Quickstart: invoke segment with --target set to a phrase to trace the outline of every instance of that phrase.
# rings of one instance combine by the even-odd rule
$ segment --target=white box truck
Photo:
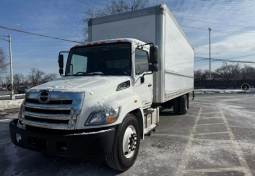
[[[165,4],[134,11],[91,19],[88,24],[89,30],[89,43],[75,46],[69,50],[64,74],[64,67],[63,52],[59,52],[59,71],[62,77],[53,81],[32,88],[26,93],[26,97],[21,106],[18,118],[12,121],[9,126],[10,134],[13,143],[18,146],[32,150],[60,156],[75,157],[81,157],[99,155],[104,155],[109,166],[115,169],[124,171],[131,167],[135,161],[137,156],[141,139],[155,129],[159,121],[159,107],[168,108],[173,107],[175,114],[185,114],[189,106],[189,93],[193,91],[194,50],[185,35]]]

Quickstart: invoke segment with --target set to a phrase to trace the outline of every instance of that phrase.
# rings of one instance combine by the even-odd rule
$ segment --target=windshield
[[[72,48],[70,54],[68,58],[66,70],[66,75],[73,75],[77,76],[90,75],[131,75],[131,43],[117,43],[113,44],[97,45]]]

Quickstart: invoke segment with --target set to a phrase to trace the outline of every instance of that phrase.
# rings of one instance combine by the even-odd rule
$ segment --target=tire
[[[168,101],[162,104],[161,105],[162,108],[167,109],[171,109],[173,105],[172,101]]]
[[[173,100],[173,109],[175,114],[180,114],[180,109],[179,102],[179,98],[178,97],[174,99]]]
[[[140,141],[139,128],[138,123],[136,117],[132,114],[127,114],[119,128],[116,135],[116,140],[115,138],[112,153],[108,154],[105,155],[106,161],[109,166],[115,170],[124,171],[128,170],[134,163],[137,157],[139,149]],[[129,147],[133,147],[130,150]],[[123,152],[126,151],[125,153]]]
[[[181,96],[179,102],[180,100],[180,114],[186,114],[187,112],[187,104],[188,104],[187,100],[187,96],[186,95],[182,95],[184,96]]]

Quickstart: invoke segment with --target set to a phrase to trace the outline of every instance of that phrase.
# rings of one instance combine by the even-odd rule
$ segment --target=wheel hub
[[[134,127],[135,126],[129,125],[131,126],[128,126],[124,134],[123,141],[123,152],[125,157],[127,158],[131,158],[134,154],[136,149],[137,141],[137,136],[136,131]]]

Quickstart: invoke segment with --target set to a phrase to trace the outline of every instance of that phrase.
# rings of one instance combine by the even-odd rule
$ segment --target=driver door
[[[135,86],[135,91],[136,93],[140,98],[142,102],[143,108],[149,107],[152,103],[153,93],[153,79],[152,74],[146,75],[144,77],[144,82],[142,82],[142,77],[144,73],[148,73],[149,71],[149,61],[148,52],[144,50],[139,49],[135,49],[135,81],[136,79]]]

